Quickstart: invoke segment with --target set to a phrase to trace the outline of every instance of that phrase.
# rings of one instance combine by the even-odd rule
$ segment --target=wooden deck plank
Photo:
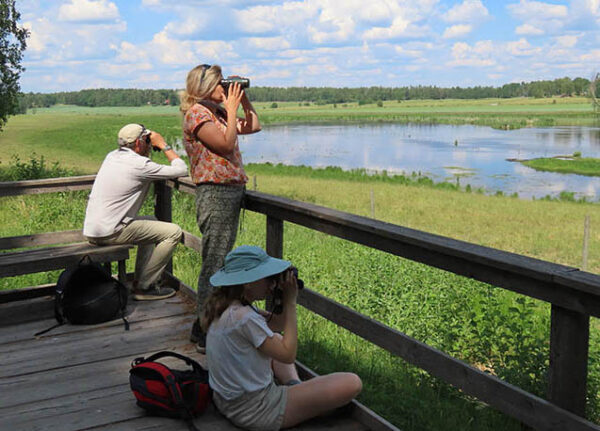
[[[173,316],[187,312],[191,313],[194,308],[179,296],[163,301],[151,301],[144,303],[132,300],[128,302],[126,319],[132,324],[148,320],[165,317]],[[39,331],[50,327],[56,323],[52,313],[52,317],[20,324],[10,331],[4,331],[0,332],[0,346],[4,344],[28,340],[34,340],[33,334]],[[63,334],[93,330],[100,328],[116,326],[122,326],[123,321],[119,318],[114,320],[95,325],[64,325],[53,330],[48,333],[41,336],[40,338],[54,337]],[[47,296],[44,300],[48,301],[52,304],[40,305],[51,311],[53,304],[53,298]],[[2,305],[0,305],[0,316],[3,314]]]
[[[121,319],[121,325],[101,326],[89,331],[77,331],[69,333],[57,334],[51,334],[45,337],[24,340],[18,343],[11,343],[0,345],[0,354],[2,354],[3,364],[8,363],[14,358],[28,359],[31,352],[47,350],[51,349],[55,347],[61,348],[70,344],[76,344],[82,348],[88,345],[93,346],[98,343],[112,342],[111,338],[121,338],[125,336],[127,340],[134,338],[132,334],[143,338],[150,335],[149,332],[153,330],[159,330],[172,324],[175,325],[184,319],[191,320],[193,316],[174,315],[176,316],[167,316],[140,322],[130,322],[130,331],[125,330]],[[119,320],[115,320],[111,322],[119,323]]]
[[[127,430],[140,429],[138,419],[146,419],[145,423],[159,424],[165,429],[186,429],[184,423],[178,420],[147,417],[144,411],[137,407],[128,384],[122,384],[93,391],[80,392],[69,396],[51,398],[40,402],[26,404],[0,410],[0,429],[29,429],[60,430],[68,431],[102,427],[113,430],[118,424],[120,429]],[[334,429],[341,429],[347,431],[366,431],[365,426],[350,418],[332,414],[332,415],[314,419],[291,429],[301,431],[322,431]],[[202,429],[225,431],[240,429],[230,424],[212,405],[206,413],[195,419],[195,423]]]
[[[4,304],[0,304],[0,329],[7,327],[5,331],[9,331],[24,323],[52,318],[54,315],[53,301],[48,297],[41,297],[25,301],[10,302]]]
[[[63,246],[29,250],[19,252],[5,253],[0,253],[0,277],[5,277],[64,268],[78,264],[83,257],[87,255],[95,262],[101,263],[125,260],[129,257],[129,249],[133,246],[127,245],[117,245],[95,246],[86,242]]]
[[[81,334],[71,334],[67,336],[39,340],[39,345],[30,344],[23,352],[17,349],[2,354],[3,365],[0,369],[0,377],[4,377],[22,375],[41,370],[53,370],[59,368],[104,360],[115,357],[133,357],[142,355],[149,351],[170,350],[174,347],[181,345],[183,337],[188,335],[194,316],[173,317],[144,322],[143,327],[133,327],[131,331],[125,331],[116,327],[93,331],[93,335]],[[62,358],[61,364],[54,362],[50,358],[58,355]]]
[[[130,331],[125,332],[119,320],[91,326],[68,326],[57,328],[58,332],[38,339],[22,338],[29,336],[29,330],[43,322],[52,323],[52,319],[0,327],[0,349],[3,365],[0,372],[0,430],[86,430],[188,430],[183,421],[148,416],[136,405],[128,383],[128,372],[131,360],[139,356],[146,356],[160,350],[174,350],[202,361],[203,357],[195,352],[194,345],[188,342],[189,331],[194,318],[189,302],[176,297],[172,300],[136,303],[130,318],[132,325]],[[301,431],[319,431],[332,430],[365,431],[369,429],[346,412],[343,416],[337,415],[312,420],[293,430]],[[217,431],[238,430],[211,407],[208,412],[194,421],[199,428]],[[22,306],[10,308],[14,314],[18,310],[38,310],[31,317],[43,316],[52,302],[51,298],[38,298],[20,302]],[[183,364],[176,361],[171,363],[176,368],[184,368]],[[19,335],[6,335],[16,328]],[[36,304],[26,306],[29,301]]]
[[[134,356],[125,356],[89,364],[83,364],[56,369],[51,372],[41,371],[28,374],[0,379],[0,417],[4,410],[23,404],[40,402],[52,398],[68,396],[81,392],[83,387],[87,391],[97,390],[120,385],[128,381],[129,372]],[[171,350],[194,358],[197,354],[194,347],[190,342],[176,347]],[[183,363],[172,362],[173,367],[177,369],[188,369]],[[144,353],[136,356],[147,356],[157,351],[148,350]],[[62,384],[56,384],[56,382],[69,382]]]

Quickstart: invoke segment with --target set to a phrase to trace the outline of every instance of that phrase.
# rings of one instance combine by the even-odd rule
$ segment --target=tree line
[[[590,80],[583,78],[573,79],[566,77],[558,79],[505,84],[499,87],[488,86],[462,87],[415,86],[395,87],[386,87],[378,86],[353,88],[311,87],[251,87],[247,91],[251,100],[261,102],[289,101],[322,104],[357,102],[361,104],[389,100],[440,99],[471,99],[494,98],[531,97],[539,98],[558,96],[587,96],[590,90]],[[69,92],[47,93],[21,93],[19,97],[19,110],[24,113],[28,108],[49,107],[58,104],[64,104],[93,107],[106,106],[179,105],[178,90],[160,89],[109,89],[101,88]]]

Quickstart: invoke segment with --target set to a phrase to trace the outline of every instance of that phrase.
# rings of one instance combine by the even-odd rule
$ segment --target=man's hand
[[[157,148],[162,151],[165,147],[166,143],[163,137],[158,132],[152,131],[151,130],[150,138],[152,147]]]

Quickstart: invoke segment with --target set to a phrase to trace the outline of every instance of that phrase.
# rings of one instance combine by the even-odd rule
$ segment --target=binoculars
[[[272,305],[273,305],[272,314],[281,314],[283,311],[283,290],[278,286],[276,286],[273,292]],[[304,281],[298,278],[298,269],[293,266],[290,269],[296,278],[297,280],[297,285],[299,290],[304,288]]]
[[[240,85],[241,89],[249,88],[250,86],[250,81],[248,78],[236,77],[229,77],[221,80],[220,83],[223,88],[227,92],[230,85],[237,82]]]

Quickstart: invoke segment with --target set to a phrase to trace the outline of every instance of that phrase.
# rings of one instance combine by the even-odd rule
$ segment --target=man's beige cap
[[[146,136],[152,132],[143,126],[144,125],[132,123],[128,124],[121,128],[118,134],[118,142],[119,146],[124,146],[128,145],[132,143],[141,136]]]

